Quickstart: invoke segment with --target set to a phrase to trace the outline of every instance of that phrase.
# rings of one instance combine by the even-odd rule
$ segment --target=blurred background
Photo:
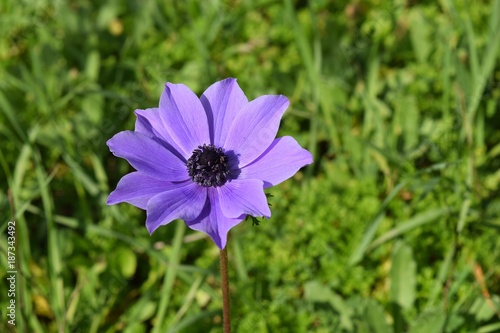
[[[104,143],[117,132],[134,128],[134,109],[156,107],[165,82],[184,83],[199,95],[214,81],[235,76],[250,100],[262,94],[285,94],[292,102],[282,121],[279,136],[291,135],[314,154],[314,163],[270,191],[273,216],[254,227],[250,219],[232,230],[229,248],[233,332],[366,332],[379,333],[500,332],[500,106],[500,1],[444,0],[277,1],[273,0],[196,1],[72,0],[3,0],[0,4],[0,267],[0,332],[16,332],[7,322],[8,220],[16,220],[16,324],[17,332],[127,332],[221,332],[221,303],[217,248],[210,239],[176,221],[150,235],[144,226],[145,212],[129,205],[105,206],[106,198],[121,177],[132,170],[126,161],[113,157]],[[12,192],[14,207],[9,206],[8,189]]]

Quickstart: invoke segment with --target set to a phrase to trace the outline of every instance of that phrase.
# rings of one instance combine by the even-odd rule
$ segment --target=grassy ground
[[[292,135],[314,154],[315,163],[270,191],[273,216],[256,227],[246,221],[232,231],[229,245],[233,332],[437,332],[500,332],[500,130],[500,1],[443,0],[439,1],[188,1],[4,0],[0,5],[0,215],[0,332],[15,332],[7,322],[8,220],[12,220],[6,189],[12,190],[16,225],[16,327],[18,332],[138,332],[221,332],[221,304],[217,249],[211,241],[177,221],[149,236],[144,226],[145,212],[128,205],[105,206],[106,197],[130,166],[110,154],[104,142],[118,131],[133,128],[135,108],[156,107],[164,82],[183,82],[199,93],[216,80],[235,76],[250,99],[263,94],[280,93],[289,97],[292,103],[281,124],[280,135]]]

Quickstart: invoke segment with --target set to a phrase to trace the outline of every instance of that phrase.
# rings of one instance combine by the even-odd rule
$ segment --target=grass
[[[346,1],[247,1],[163,2],[42,0],[18,2],[10,0],[1,3],[0,72],[0,185],[0,266],[7,267],[7,221],[16,220],[16,329],[7,323],[7,272],[0,269],[0,332],[53,332],[221,332],[221,303],[217,248],[202,234],[186,229],[179,220],[149,236],[144,226],[145,212],[128,205],[105,206],[106,197],[130,166],[110,154],[105,143],[116,132],[134,127],[133,109],[155,107],[165,81],[185,83],[199,94],[214,81],[234,76],[250,99],[263,94],[285,94],[292,102],[283,119],[279,135],[292,135],[313,153],[315,163],[270,191],[273,217],[253,227],[250,219],[232,230],[229,251],[233,331],[238,332],[483,332],[500,331],[500,278],[498,234],[500,227],[500,135],[498,131],[500,90],[500,0],[473,2],[458,0],[410,2]],[[11,190],[14,208],[9,205],[7,189]]]

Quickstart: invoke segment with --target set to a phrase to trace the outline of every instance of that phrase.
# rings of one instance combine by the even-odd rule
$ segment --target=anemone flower
[[[229,78],[212,84],[199,99],[186,85],[167,83],[160,99],[159,107],[134,111],[137,118],[134,131],[121,131],[106,142],[114,156],[126,159],[137,171],[125,175],[106,201],[108,205],[126,202],[147,211],[146,227],[150,233],[176,219],[183,219],[188,227],[208,234],[220,249],[225,248],[228,231],[250,215],[269,218],[271,214],[264,189],[274,186],[291,177],[302,167],[313,162],[311,154],[300,146],[290,135],[275,139],[281,118],[290,103],[283,95],[263,95],[249,102],[235,79]]]

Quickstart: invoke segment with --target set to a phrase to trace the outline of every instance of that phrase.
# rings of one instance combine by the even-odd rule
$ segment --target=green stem
[[[227,247],[220,251],[220,263],[221,279],[221,283],[223,303],[223,333],[231,333],[230,322],[230,300],[229,287],[228,270]]]

